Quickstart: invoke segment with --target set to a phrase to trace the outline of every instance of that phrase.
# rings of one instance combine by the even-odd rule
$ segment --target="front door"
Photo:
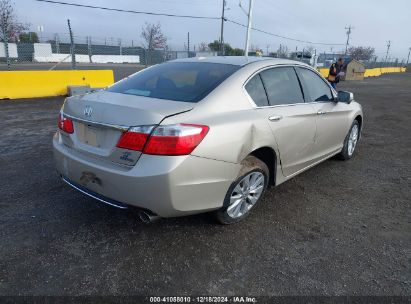
[[[315,159],[321,159],[337,152],[342,148],[345,137],[347,134],[349,126],[348,117],[347,113],[349,110],[348,104],[336,102],[330,87],[329,84],[314,72],[306,68],[297,67],[296,69],[302,84],[305,96],[305,100],[313,107],[316,114],[316,121],[317,129],[315,149]]]
[[[280,156],[282,171],[285,176],[290,176],[307,167],[313,163],[316,132],[315,114],[313,108],[308,104],[295,104],[297,105],[282,106],[274,107],[260,110],[262,115],[268,120],[278,146]]]

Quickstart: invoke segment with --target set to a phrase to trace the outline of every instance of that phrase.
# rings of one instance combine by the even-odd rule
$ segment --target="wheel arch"
[[[360,129],[361,131],[363,120],[362,116],[359,114],[353,119],[356,120],[357,120],[359,124]]]
[[[269,184],[271,185],[275,185],[276,181],[277,163],[277,155],[274,149],[266,146],[267,147],[261,147],[256,149],[249,154],[257,158],[266,164],[269,170]]]
[[[358,114],[354,119],[355,120],[357,120],[359,124],[359,136],[361,137],[362,130],[363,124],[363,119],[362,115]]]

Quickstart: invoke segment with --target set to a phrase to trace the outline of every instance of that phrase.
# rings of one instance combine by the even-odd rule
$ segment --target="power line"
[[[345,45],[341,43],[329,43],[315,42],[302,40],[284,36],[269,32],[259,29],[252,27],[251,28],[252,30],[263,33],[269,35],[284,39],[298,42],[311,44],[322,45]],[[227,21],[240,26],[247,28],[247,26],[238,22],[234,21],[235,20],[226,19]]]
[[[219,17],[204,16],[186,15],[170,14],[139,11],[113,8],[98,6],[79,4],[67,2],[50,0],[36,0],[34,1],[55,4],[86,8],[97,9],[109,11],[122,12],[127,13],[140,14],[160,16],[173,17],[183,18],[200,19],[216,20],[220,20],[223,18]],[[293,41],[304,43],[320,45],[345,45],[340,43],[328,43],[307,41],[293,38],[280,35],[259,29],[251,27],[252,30],[280,38]],[[233,20],[228,19],[224,17],[223,21],[224,20],[245,28],[247,28],[247,25],[242,24]]]
[[[88,5],[82,4],[78,4],[66,2],[49,0],[35,0],[39,2],[44,2],[48,3],[65,5],[79,7],[97,9],[105,10],[110,11],[122,12],[138,14],[153,15],[158,16],[175,17],[184,18],[199,19],[203,19],[218,20],[222,18],[218,17],[201,16],[187,15],[181,15],[173,14],[159,13],[149,12],[130,10],[120,9],[105,7]]]

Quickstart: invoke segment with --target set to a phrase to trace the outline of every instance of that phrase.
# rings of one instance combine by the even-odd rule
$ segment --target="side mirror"
[[[344,91],[338,91],[338,93],[337,98],[338,102],[343,102],[348,104],[352,102],[354,99],[354,94],[352,92]]]

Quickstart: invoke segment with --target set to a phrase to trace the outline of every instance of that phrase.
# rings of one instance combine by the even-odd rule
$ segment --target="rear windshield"
[[[113,92],[141,96],[187,102],[197,102],[202,99],[228,77],[241,67],[227,64],[180,62],[171,62],[157,65],[142,71],[119,82],[108,88],[108,91]]]

